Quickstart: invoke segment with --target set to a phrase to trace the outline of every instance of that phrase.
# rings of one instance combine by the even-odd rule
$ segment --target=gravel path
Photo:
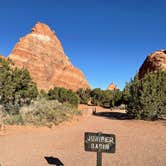
[[[7,127],[7,130],[5,134],[0,136],[0,166],[45,166],[49,165],[44,157],[48,156],[52,156],[57,158],[66,166],[96,166],[96,153],[92,152],[84,152],[84,132],[88,131],[91,132],[97,132],[101,131],[104,133],[112,133],[116,135],[116,154],[103,153],[103,166],[166,166],[166,122],[161,121],[149,122],[145,121],[125,120],[114,120],[107,117],[94,116],[88,113],[77,120],[71,122],[67,122],[53,129],[46,128],[24,127],[17,126]]]

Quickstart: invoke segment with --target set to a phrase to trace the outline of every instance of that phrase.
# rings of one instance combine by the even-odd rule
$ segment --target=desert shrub
[[[110,107],[115,107],[116,105],[116,107],[121,105],[123,103],[122,98],[122,92],[118,89],[111,91],[111,95],[112,93],[111,97],[112,95],[110,102]]]
[[[91,100],[90,95],[91,90],[89,89],[85,89],[81,88],[76,91],[78,92],[76,92],[80,100],[79,99],[80,103],[81,104],[88,104],[90,100]]]
[[[71,105],[67,103],[63,104],[59,102],[56,100],[48,100],[44,98],[39,99],[41,100],[36,101],[33,103],[31,105],[22,107],[20,111],[20,114],[23,120],[24,124],[42,125],[51,127],[52,125],[56,125],[64,121],[72,118],[74,116],[72,115],[77,115],[81,113],[76,109],[76,108]]]
[[[46,91],[42,89],[42,90],[39,91],[38,95],[38,99],[44,98],[48,98],[47,92]]]
[[[79,102],[79,99],[75,92],[72,91],[72,90],[59,87],[55,87],[55,88],[49,90],[48,93],[48,99],[51,100],[57,100],[62,103],[69,103],[74,106],[77,106]]]
[[[122,92],[122,103],[126,105],[129,104],[130,98],[131,97],[130,92],[130,88],[132,81],[132,80],[128,83],[126,83],[125,87]]]
[[[128,115],[134,118],[139,119],[150,119],[150,120],[159,118],[163,115],[166,114],[166,72],[160,70],[146,74],[141,80],[139,80],[137,74],[135,77],[130,83],[129,90],[129,100],[127,106],[127,111]]]
[[[92,90],[90,94],[91,98],[91,100],[92,104],[97,105],[101,105],[102,101],[101,98],[102,100],[103,94],[103,93],[101,89],[100,88],[96,88]]]
[[[34,82],[33,82],[27,69],[24,68],[20,69],[13,67],[13,64],[11,60],[7,59],[0,58],[0,104],[4,106],[6,111],[10,112],[11,113],[16,113],[19,109],[19,108],[25,104],[30,104],[31,100],[35,98],[37,98],[36,97],[38,93],[37,88]]]
[[[113,92],[109,90],[102,90],[101,102],[100,106],[109,108],[111,105],[110,106],[111,100],[113,100]]]
[[[92,104],[101,106],[102,107],[106,107],[108,108],[121,105],[122,101],[122,92],[119,90],[112,90],[114,91],[108,90],[102,90],[99,88],[95,88],[97,89],[93,89],[90,94],[91,99],[92,103]]]
[[[5,114],[4,123],[10,125],[24,125],[25,123],[23,118],[21,114],[19,113],[15,114],[11,115],[13,114]]]

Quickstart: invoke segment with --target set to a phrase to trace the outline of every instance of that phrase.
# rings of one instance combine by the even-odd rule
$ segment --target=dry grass
[[[12,125],[14,124],[23,125],[27,125],[46,126],[51,127],[69,119],[70,119],[75,115],[77,115],[81,113],[74,107],[66,103],[67,104],[62,104],[55,100],[48,100],[44,98],[43,98],[36,101],[30,105],[29,106],[25,106],[20,109],[19,114],[13,115],[7,115],[5,121],[5,123]]]

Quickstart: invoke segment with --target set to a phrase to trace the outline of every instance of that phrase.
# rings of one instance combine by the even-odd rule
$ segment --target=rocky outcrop
[[[143,78],[145,74],[149,72],[154,71],[160,68],[166,71],[166,50],[159,50],[149,55],[145,60],[141,67],[140,67],[138,75],[139,79]]]
[[[115,90],[120,89],[113,83],[111,83],[108,87],[107,89],[112,91]]]
[[[2,55],[0,55],[0,58],[6,58]]]
[[[45,24],[39,22],[32,28],[32,32],[19,40],[19,41],[15,46],[12,52],[9,56],[17,67],[24,67],[28,69],[35,83],[36,82],[39,89],[43,89],[47,91],[51,88],[56,87],[62,87],[74,90],[74,91],[80,88],[90,88],[89,84],[81,71],[72,65],[69,59],[65,54],[62,46],[54,31],[53,31]]]

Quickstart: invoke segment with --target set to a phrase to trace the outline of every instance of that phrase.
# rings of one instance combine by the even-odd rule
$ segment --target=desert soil
[[[116,154],[104,153],[102,154],[103,158],[103,166],[166,166],[166,122],[162,121],[158,121],[150,122],[151,121],[121,120],[113,119],[109,117],[95,116],[91,114],[93,108],[84,108],[85,112],[83,116],[75,118],[70,122],[66,122],[52,129],[44,127],[38,127],[7,126],[6,131],[0,134],[0,166],[44,166],[49,165],[45,159],[45,157],[52,156],[59,159],[65,166],[96,166],[96,152],[84,152],[84,132],[88,131],[91,132],[97,132],[101,131],[104,133],[112,133],[116,135]],[[97,112],[102,111],[109,112],[118,110],[105,110],[97,108]]]

